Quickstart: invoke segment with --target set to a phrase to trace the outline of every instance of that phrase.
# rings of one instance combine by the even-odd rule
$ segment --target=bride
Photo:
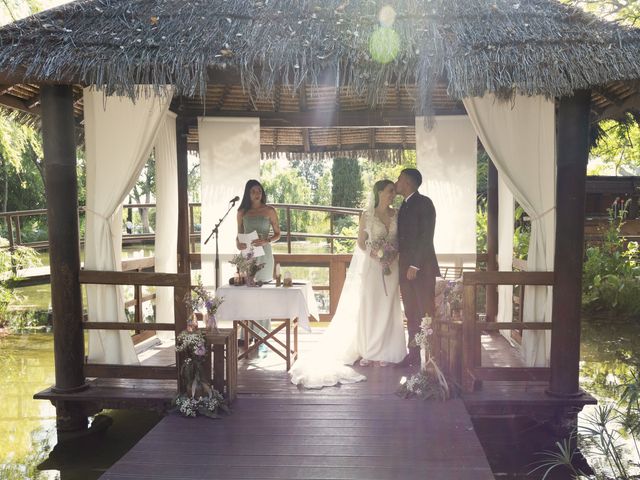
[[[357,246],[354,252],[336,312],[331,323],[311,352],[296,362],[290,370],[291,382],[309,388],[320,388],[341,383],[353,383],[367,379],[349,366],[359,359],[360,366],[368,366],[375,362],[382,366],[403,361],[407,353],[400,302],[397,251],[397,211],[390,206],[396,194],[394,183],[389,180],[380,180],[374,185],[367,209],[361,214]],[[396,251],[384,257],[393,261],[382,264],[380,244],[396,244]]]

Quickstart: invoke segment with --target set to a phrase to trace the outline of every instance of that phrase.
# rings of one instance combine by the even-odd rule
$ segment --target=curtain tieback
[[[109,221],[109,217],[107,217],[100,213],[96,211],[85,206],[84,208],[85,212],[89,212],[105,220],[105,221]]]
[[[530,221],[534,221],[542,219],[544,217],[551,212],[555,210],[555,208],[557,207],[553,206],[552,207],[548,209],[540,214],[536,216],[530,216]]]

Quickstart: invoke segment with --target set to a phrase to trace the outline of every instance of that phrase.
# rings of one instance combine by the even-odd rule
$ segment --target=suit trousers
[[[427,314],[434,319],[435,307],[435,275],[426,269],[426,271],[420,270],[415,279],[411,281],[406,279],[406,270],[400,272],[400,287],[405,315],[407,319],[408,341],[408,346],[412,344],[415,336],[419,331],[422,318]],[[414,361],[419,359],[419,347],[409,347],[409,355]]]

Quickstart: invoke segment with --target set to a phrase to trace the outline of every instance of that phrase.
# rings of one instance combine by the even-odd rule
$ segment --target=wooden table
[[[298,350],[298,326],[309,330],[309,317],[319,318],[318,309],[311,285],[307,283],[300,283],[290,287],[279,287],[269,284],[258,287],[236,286],[224,286],[217,289],[216,296],[223,297],[224,301],[219,308],[216,315],[219,320],[233,321],[234,329],[237,335],[238,327],[244,327],[244,350],[239,354],[238,359],[246,358],[263,344],[284,359],[288,370],[297,358]],[[256,321],[270,318],[275,322],[280,322],[276,328],[270,331],[265,328]],[[274,336],[284,330],[285,334],[285,342]],[[256,341],[249,347],[249,342],[252,338]]]

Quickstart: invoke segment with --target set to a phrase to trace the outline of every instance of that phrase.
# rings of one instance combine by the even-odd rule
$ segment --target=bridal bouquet
[[[398,255],[398,249],[397,244],[388,240],[387,238],[382,237],[371,242],[371,253],[380,263],[383,269],[383,275],[391,275],[391,265]]]

